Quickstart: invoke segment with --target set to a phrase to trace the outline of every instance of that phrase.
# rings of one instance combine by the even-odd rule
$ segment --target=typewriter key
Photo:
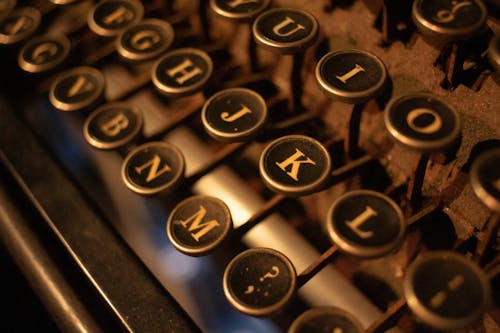
[[[331,239],[339,248],[345,252],[356,256],[369,258],[382,256],[396,250],[400,245],[403,240],[405,234],[406,224],[401,210],[398,205],[388,197],[380,193],[369,190],[357,190],[346,193],[336,200],[330,208],[327,217],[327,229]]]
[[[473,162],[470,173],[472,187],[475,193],[487,207],[500,214],[500,149],[494,149],[483,153]]]
[[[211,76],[213,69],[213,64],[211,59],[208,54],[201,50],[192,48],[183,48],[169,52],[156,62],[152,71],[152,80],[159,92],[168,96],[175,96],[179,97],[193,94],[202,89]]]
[[[274,8],[266,11],[257,17],[253,24],[253,34],[255,39],[258,44],[270,50],[284,54],[291,54],[306,50],[316,39],[319,28],[316,18],[309,13],[303,10],[282,8]]]
[[[356,50],[344,50],[331,52],[322,57],[316,66],[315,75],[321,89],[328,94],[331,98],[352,104],[358,104],[363,103],[377,96],[383,89],[387,79],[387,71],[383,62],[375,55],[366,51]]]
[[[329,154],[325,147],[315,139],[301,135],[288,135],[280,138],[270,143],[264,150],[261,155],[259,165],[261,175],[266,184],[273,190],[277,192],[289,195],[303,195],[310,194],[321,189],[321,187],[330,176],[331,164],[331,159]]]
[[[128,154],[123,162],[121,172],[122,178],[129,189],[139,194],[148,195],[156,194],[163,191],[170,192],[176,188],[184,179],[185,161],[181,151],[175,146],[167,142],[150,142],[137,147]]]
[[[345,136],[344,143],[345,150],[351,159],[357,157],[360,153],[358,146],[361,117],[362,112],[364,108],[364,103],[380,94],[386,85],[387,77],[387,71],[383,62],[376,56],[369,52],[358,50],[343,50],[328,53],[320,59],[316,67],[315,76],[320,88],[332,98],[346,103],[355,104],[351,112],[351,116],[349,120],[349,129]]]
[[[484,312],[490,304],[491,292],[489,283],[483,271],[471,260],[457,253],[450,251],[432,251],[424,254],[413,262],[406,271],[403,283],[403,289],[408,305],[415,315],[427,324],[435,328],[445,330],[463,330],[473,327],[482,317]]]
[[[275,8],[264,12],[257,17],[252,26],[252,31],[256,42],[263,47],[275,52],[282,54],[293,54],[293,63],[290,81],[291,100],[290,101],[292,112],[299,112],[303,110],[302,101],[303,88],[302,75],[302,68],[305,50],[316,40],[319,29],[319,25],[315,17],[306,11],[297,9]]]
[[[104,87],[105,83],[103,75],[99,70],[91,67],[77,67],[61,73],[56,77],[51,85],[49,93],[49,100],[54,107],[62,111],[74,111],[83,109],[88,107],[95,103],[102,95],[104,91]]]
[[[215,197],[199,195],[187,198],[175,206],[168,219],[166,229],[168,238],[176,249],[185,254],[193,256],[201,256],[207,254],[224,241],[232,228],[232,221],[230,211],[224,202]]]
[[[219,92],[209,98],[203,106],[201,115],[203,124],[208,134],[217,139],[225,142],[242,141],[248,140],[255,135],[265,122],[267,115],[267,107],[263,98],[257,93],[249,89],[243,88],[231,88]]]
[[[496,72],[500,72],[500,35],[495,35],[491,40],[488,50],[488,57],[489,61],[493,67]]]
[[[17,0],[0,0],[0,22],[9,15],[16,6],[17,2]]]
[[[8,45],[17,43],[32,35],[39,27],[41,20],[41,14],[37,9],[30,7],[22,7],[12,10],[0,23],[0,45]]]
[[[214,0],[210,0],[210,6],[213,11],[220,16],[231,20],[237,22],[249,22],[258,15],[269,6],[270,0],[241,1]]]
[[[449,104],[437,97],[426,93],[416,93],[395,98],[389,102],[384,112],[385,126],[395,140],[409,147],[421,152],[420,156],[414,167],[414,174],[410,180],[406,196],[410,199],[413,206],[418,205],[421,198],[421,189],[424,182],[427,165],[431,152],[436,152],[445,150],[457,142],[461,131],[461,123],[457,112]]]
[[[423,34],[438,38],[442,40],[451,41],[466,40],[475,36],[486,29],[487,9],[481,0],[463,0],[459,1],[455,0],[417,0],[413,2],[412,18],[418,28]]]
[[[142,128],[143,120],[141,111],[136,107],[124,102],[115,102],[103,105],[89,115],[84,124],[84,136],[88,143],[93,146],[100,149],[116,149],[126,144],[138,136]]]
[[[306,311],[296,318],[290,327],[287,333],[322,333],[326,332],[331,333],[360,333],[364,332],[363,328],[356,318],[349,313],[339,308],[331,307],[315,307]]]
[[[38,73],[50,70],[56,67],[66,60],[70,50],[71,46],[69,39],[63,35],[55,35],[51,36],[47,35],[37,36],[29,40],[22,48],[18,56],[18,65],[24,70],[31,73]]]
[[[268,248],[253,248],[245,251],[236,256],[228,265],[225,270],[223,278],[223,287],[226,297],[233,306],[240,311],[246,314],[254,316],[264,316],[269,315],[281,309],[290,301],[296,290],[296,275],[295,268],[287,257],[279,252]]]
[[[88,16],[88,25],[90,29],[98,35],[106,37],[112,37],[118,35],[120,32],[128,27],[137,23],[142,19],[144,11],[142,3],[136,0],[103,0],[93,7]]]
[[[452,106],[436,96],[424,93],[415,93],[396,98],[390,101],[385,110],[385,123],[386,127],[392,136],[398,141],[405,145],[417,150],[425,152],[437,151],[448,148],[451,145],[456,142],[460,134],[461,128],[459,116]]]
[[[125,59],[132,61],[140,61],[152,59],[158,56],[168,49],[174,40],[174,31],[171,25],[165,21],[157,19],[145,19],[139,23],[129,27],[124,30],[117,39],[116,44],[117,52]]]

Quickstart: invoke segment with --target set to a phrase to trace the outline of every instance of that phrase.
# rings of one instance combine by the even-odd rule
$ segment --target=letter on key
[[[189,59],[185,57],[184,61],[177,66],[168,70],[166,73],[171,77],[176,77],[175,79],[178,84],[182,85],[188,80],[204,72],[198,67],[194,66],[194,63]]]
[[[286,17],[285,19],[278,24],[273,27],[273,33],[274,33],[278,36],[282,37],[286,37],[292,35],[300,30],[306,29],[303,25],[295,23],[295,21],[289,17]]]
[[[221,119],[227,122],[233,122],[238,119],[242,117],[246,114],[250,114],[253,111],[246,106],[242,104],[241,105],[241,109],[231,115],[227,112],[222,112],[221,115]]]
[[[337,76],[335,77],[344,83],[344,84],[352,77],[356,75],[360,72],[364,72],[365,70],[363,67],[358,64],[355,64],[355,66],[353,69],[341,76]]]
[[[315,165],[316,164],[313,160],[306,156],[303,152],[296,148],[295,149],[295,153],[280,163],[276,162],[277,166],[284,171],[293,179],[297,182],[299,180],[298,175],[301,164],[311,164]],[[291,166],[290,171],[285,171],[289,166]],[[301,158],[306,158],[304,159],[298,160]]]
[[[153,30],[143,30],[145,31],[140,31],[134,34],[131,38],[131,43],[134,48],[138,50],[145,50],[150,48],[161,40],[161,38],[158,32]]]
[[[442,120],[440,115],[435,111],[431,109],[425,108],[418,108],[409,112],[406,119],[408,124],[411,128],[417,132],[425,134],[431,134],[436,132],[440,130],[442,126]],[[425,117],[430,115],[434,120],[428,124],[424,126],[419,126],[417,123],[417,119],[420,117]]]
[[[207,211],[201,204],[199,210],[194,214],[188,218],[184,220],[176,221],[176,223],[179,223],[185,228],[189,231],[192,238],[199,242],[200,238],[207,234],[211,230],[219,226],[221,224],[217,220],[213,219],[206,222],[202,222],[206,215]]]
[[[360,237],[364,239],[369,238],[373,236],[373,231],[364,231],[360,229],[360,226],[366,222],[369,218],[377,215],[377,212],[369,206],[366,206],[366,209],[354,219],[346,222],[350,229],[354,232]]]
[[[135,167],[135,171],[139,174],[143,174],[142,173],[145,169],[149,168],[146,179],[146,182],[150,182],[157,178],[166,172],[167,172],[171,171],[171,167],[168,164],[164,163],[164,164],[160,170],[159,169],[161,162],[161,158],[157,155],[153,155],[155,156],[148,161],[140,166]]]
[[[111,137],[117,136],[122,130],[128,127],[129,123],[129,119],[122,113],[120,113],[108,121],[104,123],[100,126],[101,131],[105,133],[107,135]]]

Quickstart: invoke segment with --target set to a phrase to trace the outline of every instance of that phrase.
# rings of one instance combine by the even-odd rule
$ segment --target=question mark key
[[[294,266],[286,256],[279,252],[272,249],[264,248],[255,248],[244,251],[231,260],[225,270],[223,280],[223,287],[226,297],[233,306],[240,311],[246,314],[254,316],[267,316],[283,308],[292,298],[295,293],[296,287],[296,272]]]

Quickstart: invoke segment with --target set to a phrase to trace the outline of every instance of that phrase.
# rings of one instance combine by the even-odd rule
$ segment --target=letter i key
[[[365,51],[357,50],[343,50],[328,53],[320,59],[316,67],[315,76],[321,89],[333,99],[354,105],[349,122],[349,128],[344,140],[345,152],[352,158],[358,157],[359,153],[358,146],[361,114],[366,102],[380,94],[386,86],[388,74],[384,63],[375,55]]]
[[[293,54],[293,65],[290,82],[292,95],[291,97],[292,111],[297,112],[302,109],[302,92],[303,86],[301,74],[304,54],[304,51],[316,40],[319,29],[319,25],[315,17],[303,10],[282,8],[275,8],[264,12],[257,17],[253,24],[252,30],[254,38],[258,44],[272,51],[282,54]]]

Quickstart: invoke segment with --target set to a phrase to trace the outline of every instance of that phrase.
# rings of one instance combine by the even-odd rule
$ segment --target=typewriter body
[[[467,0],[414,1],[218,1],[108,0],[98,1],[0,0],[0,55],[3,67],[0,78],[0,212],[3,273],[10,278],[3,290],[19,303],[8,313],[7,332],[41,328],[64,331],[205,332],[318,332],[327,327],[334,332],[500,332],[499,285],[500,257],[498,151],[500,147],[500,19],[498,3]],[[233,125],[251,113],[255,124]],[[31,296],[39,301],[39,308],[26,306]],[[17,294],[28,286],[37,296]],[[384,244],[374,249],[374,233]],[[216,219],[208,206],[222,209]],[[379,218],[380,225],[371,225],[366,221]],[[384,230],[386,221],[396,223]],[[22,278],[9,271],[20,270]]]

